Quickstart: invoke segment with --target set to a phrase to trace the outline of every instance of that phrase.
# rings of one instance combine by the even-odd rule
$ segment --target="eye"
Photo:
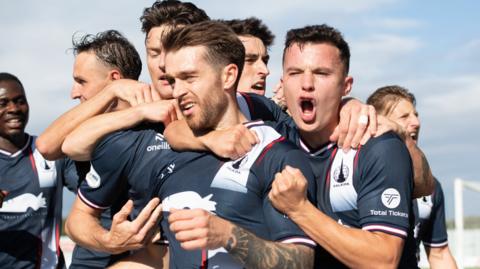
[[[6,107],[8,102],[6,99],[0,99],[0,107]]]

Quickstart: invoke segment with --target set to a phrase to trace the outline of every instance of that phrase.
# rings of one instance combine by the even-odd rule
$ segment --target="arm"
[[[267,241],[259,238],[246,230],[230,222],[213,215],[204,210],[198,209],[191,210],[172,210],[169,218],[170,228],[184,249],[190,250],[206,248],[208,249],[225,248],[231,256],[247,268],[313,268],[313,249],[305,246]]]
[[[164,133],[165,137],[174,150],[183,151],[187,150],[194,151],[208,151],[210,150],[220,157],[227,158],[236,159],[246,154],[258,141],[258,140],[255,134],[242,124],[234,125],[236,126],[223,130],[215,130],[201,136],[195,136],[189,127],[185,120],[178,120],[168,125]]]
[[[106,135],[115,131],[126,129],[132,127],[145,120],[167,124],[176,119],[175,114],[175,109],[171,101],[158,101],[151,103],[138,105],[124,110],[103,114],[95,117],[86,121],[68,135],[65,140],[62,149],[67,155],[76,160],[89,160],[92,153],[97,143]]]
[[[315,241],[349,268],[396,268],[401,256],[404,240],[398,237],[381,232],[372,232],[360,229],[346,227],[340,224],[320,211],[311,203],[307,200],[306,195],[307,182],[300,170],[292,168],[287,166],[285,170],[277,174],[269,196],[275,207],[286,214]]]
[[[415,141],[411,137],[407,135],[405,131],[400,125],[393,121],[392,121],[385,117],[379,115],[378,119],[379,129],[377,133],[377,136],[389,131],[393,131],[397,134],[403,139],[411,157],[413,166],[414,179],[414,183],[413,198],[419,198],[423,196],[427,196],[431,194],[434,190],[435,186],[434,178],[431,172],[429,164],[424,154],[417,145]]]
[[[409,152],[410,156],[412,160],[414,176],[414,181],[413,198],[417,198],[429,195],[433,192],[435,185],[433,176],[431,172],[429,164],[424,154],[410,136],[406,136],[405,143]]]
[[[133,202],[129,200],[113,218],[111,229],[107,230],[102,227],[99,220],[100,216],[102,210],[92,208],[86,204],[77,196],[65,224],[65,230],[67,234],[73,241],[82,246],[93,250],[116,254],[126,251],[140,248],[152,240],[158,221],[161,211],[158,198],[152,199],[133,222],[127,219],[133,208]]]
[[[40,135],[36,141],[36,147],[45,158],[49,160],[57,159],[63,156],[61,147],[67,135],[75,129],[79,125],[86,120],[94,116],[102,113],[107,109],[114,99],[114,96],[111,91],[107,90],[102,91],[92,98],[76,106],[62,115],[57,119]]]
[[[457,267],[455,260],[449,249],[448,245],[445,246],[432,248],[424,246],[427,254],[428,260],[432,269],[456,269]]]

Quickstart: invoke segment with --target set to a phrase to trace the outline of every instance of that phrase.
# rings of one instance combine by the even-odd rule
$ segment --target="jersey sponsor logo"
[[[166,150],[170,149],[170,146],[161,133],[157,133],[155,136],[154,140],[156,144],[147,146],[147,152],[149,152],[161,150]]]
[[[385,207],[392,209],[398,207],[399,203],[400,205],[401,198],[400,193],[394,188],[389,188],[385,190],[384,190],[381,196],[381,200]]]
[[[162,172],[160,176],[160,179],[163,179],[165,176],[173,173],[175,168],[175,163],[171,163],[171,164],[167,166],[166,171],[167,172]]]
[[[90,170],[87,174],[85,178],[86,181],[89,187],[94,188],[94,189],[99,187],[101,183],[101,179],[100,177],[93,167],[94,166],[90,166]]]
[[[216,202],[211,200],[213,194],[208,195],[202,198],[197,192],[191,191],[184,191],[186,192],[181,192],[173,194],[169,196],[162,200],[162,210],[169,212],[171,208],[180,209],[203,209],[213,213],[216,209]]]
[[[27,212],[28,208],[30,208],[35,211],[41,208],[46,208],[46,200],[43,196],[43,191],[37,196],[30,193],[26,193],[5,201],[0,209],[0,212],[19,213]]]

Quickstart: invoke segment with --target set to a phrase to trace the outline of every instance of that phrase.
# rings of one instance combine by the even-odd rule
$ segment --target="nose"
[[[260,59],[260,60],[257,61],[257,70],[260,75],[262,75],[262,77],[267,77],[270,73],[270,72],[267,65],[264,61]]]
[[[184,86],[182,86],[182,83],[177,81],[176,81],[172,84],[173,98],[178,99],[183,96],[186,95],[187,92]]]
[[[20,109],[19,104],[16,102],[12,100],[8,102],[7,107],[7,111],[10,112],[14,112],[14,113],[19,111]]]
[[[166,55],[164,51],[163,50],[160,54],[158,62],[158,65],[159,69],[163,72],[161,73],[165,73],[165,57]]]
[[[81,98],[81,94],[80,85],[77,84],[79,83],[74,82],[74,83],[71,90],[71,98],[74,99],[79,99]]]
[[[314,87],[314,79],[313,74],[309,73],[311,72],[307,72],[302,75],[302,82],[301,80],[302,86],[302,90],[309,91],[313,91]]]
[[[416,128],[419,128],[420,126],[420,121],[417,115],[412,115],[410,118],[410,125]]]

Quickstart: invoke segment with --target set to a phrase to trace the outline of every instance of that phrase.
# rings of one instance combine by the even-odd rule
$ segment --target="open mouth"
[[[309,123],[314,121],[315,119],[315,113],[316,109],[314,100],[309,98],[302,98],[299,103],[301,112],[301,117],[304,122]]]
[[[418,137],[418,133],[417,132],[413,132],[409,134],[411,138],[415,141],[417,141]]]
[[[254,84],[250,87],[254,90],[259,91],[264,91],[265,89],[265,82],[258,82]]]
[[[190,101],[184,101],[179,104],[179,107],[183,115],[186,117],[190,116],[193,112],[195,105],[195,103]]]

